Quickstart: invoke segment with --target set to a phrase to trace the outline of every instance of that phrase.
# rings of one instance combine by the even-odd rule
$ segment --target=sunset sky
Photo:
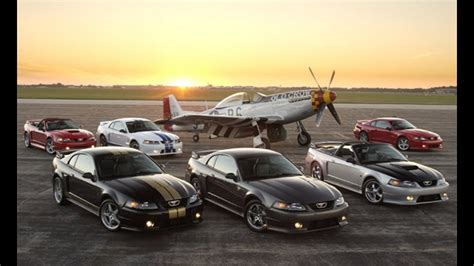
[[[223,85],[286,86],[315,86],[307,66],[311,66],[322,86],[326,86],[332,70],[336,70],[333,87],[424,87],[456,85],[456,0],[437,1],[419,0],[372,1],[272,0],[186,0],[18,0],[18,20],[17,75],[19,84],[48,83],[109,85],[122,84]]]

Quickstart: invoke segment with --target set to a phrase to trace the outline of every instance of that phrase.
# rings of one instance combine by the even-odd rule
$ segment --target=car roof
[[[41,119],[47,122],[50,121],[65,120],[72,120],[68,118],[43,118],[45,119]]]
[[[127,122],[139,120],[143,121],[145,120],[150,121],[149,119],[143,118],[133,117],[129,117],[127,118],[122,118],[116,119],[113,121],[118,121]]]
[[[237,159],[255,156],[268,155],[281,155],[281,154],[275,151],[266,149],[258,148],[230,148],[232,149],[228,149],[220,150],[212,154],[226,154],[231,156]]]
[[[374,119],[375,120],[405,120],[405,119],[397,117],[381,117]]]
[[[83,149],[76,152],[74,153],[85,153],[90,155],[93,157],[110,154],[129,153],[141,153],[141,151],[132,148],[126,147],[114,147],[108,146],[106,147],[99,147]]]

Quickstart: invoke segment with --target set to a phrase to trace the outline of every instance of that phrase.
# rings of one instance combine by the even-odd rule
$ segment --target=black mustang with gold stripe
[[[66,156],[59,154],[53,159],[53,196],[57,204],[62,205],[71,202],[99,216],[101,221],[105,228],[111,231],[116,231],[121,228],[135,230],[154,230],[177,225],[201,223],[203,210],[202,201],[191,184],[165,173],[162,168],[149,157],[140,151],[134,149],[121,147],[102,147],[81,150]]]

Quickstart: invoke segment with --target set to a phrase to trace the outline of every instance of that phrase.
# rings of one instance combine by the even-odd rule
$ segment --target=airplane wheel
[[[271,147],[270,142],[268,138],[261,138],[264,145],[261,147],[265,149],[270,149]]]
[[[193,135],[192,140],[193,138],[193,142],[198,142],[200,138],[199,135]]]
[[[299,144],[299,145],[304,146],[308,146],[311,141],[311,136],[305,131],[303,131],[299,134],[298,135],[297,140]]]

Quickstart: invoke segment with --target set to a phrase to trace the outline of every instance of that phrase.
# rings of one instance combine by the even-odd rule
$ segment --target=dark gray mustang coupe
[[[111,231],[116,231],[122,228],[140,230],[153,230],[178,225],[200,223],[202,218],[202,202],[195,190],[189,183],[167,174],[149,157],[142,152],[131,148],[113,147],[101,147],[81,150],[64,157],[59,154],[53,161],[53,193],[56,203],[60,205],[71,202],[99,216],[101,221],[105,228]]]
[[[243,217],[249,228],[254,231],[261,232],[267,229],[284,232],[307,232],[347,225],[348,204],[344,200],[341,193],[334,187],[321,181],[307,177],[290,161],[279,153],[269,150],[253,148],[237,148],[217,151],[208,151],[194,152],[188,163],[186,176],[199,194],[206,200],[214,204]]]

